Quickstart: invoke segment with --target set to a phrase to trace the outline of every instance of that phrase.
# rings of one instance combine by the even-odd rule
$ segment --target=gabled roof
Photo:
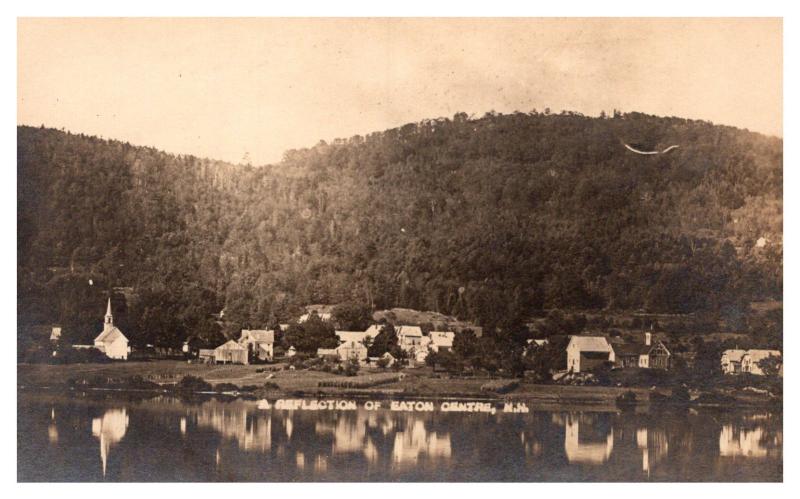
[[[323,313],[318,312],[317,314],[321,321],[329,321],[333,318],[331,313],[321,312]],[[305,313],[298,318],[297,322],[299,323],[303,323],[307,321],[310,317],[312,315],[309,313]]]
[[[612,348],[606,337],[600,336],[584,336],[572,335],[568,347],[576,345],[578,350],[584,352],[607,352],[612,351]]]
[[[430,339],[432,344],[438,347],[452,347],[455,333],[447,331],[448,332],[440,331],[430,331]]]
[[[374,324],[370,326],[369,326],[365,332],[365,336],[366,335],[374,339],[382,330],[383,329],[383,325],[378,324]]]
[[[750,357],[751,362],[757,362],[766,358],[771,357],[781,357],[781,352],[777,350],[769,350],[755,349],[751,349],[746,352],[746,356]]]
[[[729,349],[722,352],[722,357],[726,359],[730,362],[741,362],[742,358],[747,352],[746,350],[742,349]]]
[[[50,340],[59,340],[61,336],[62,330],[62,328],[57,326],[53,326],[51,331]]]
[[[341,344],[334,349],[335,350],[337,351],[341,349],[357,349],[361,350],[362,349],[366,350],[366,348],[361,342],[355,341],[348,341]]]
[[[112,327],[111,329],[104,331],[97,336],[94,341],[96,343],[100,342],[105,344],[109,344],[114,342],[121,337],[126,341],[128,341],[122,332],[116,327]]]
[[[274,343],[274,330],[252,330],[242,329],[241,334],[239,341],[244,341],[250,338],[257,343]]]
[[[622,344],[614,346],[615,353],[619,356],[636,356],[648,354],[652,347],[648,345],[642,344],[630,343],[632,344]]]
[[[422,331],[420,327],[416,326],[408,326],[404,325],[402,326],[396,326],[396,332],[398,336],[407,336],[422,337]]]
[[[241,345],[234,340],[230,340],[228,341],[222,345],[218,346],[215,350],[247,350]]]
[[[367,336],[367,332],[355,331],[335,331],[335,333],[338,338],[340,342],[347,342],[354,341],[359,343],[364,341]]]

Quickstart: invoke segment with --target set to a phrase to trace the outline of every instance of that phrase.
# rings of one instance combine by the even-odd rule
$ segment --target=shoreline
[[[655,406],[718,407],[781,407],[783,398],[745,390],[722,390],[705,388],[696,391],[691,401],[678,402],[670,399],[671,387],[590,386],[537,383],[522,379],[514,381],[514,386],[504,393],[492,390],[498,377],[455,377],[433,372],[429,369],[406,369],[398,372],[383,370],[362,370],[358,375],[349,377],[312,370],[287,370],[275,365],[205,365],[174,361],[136,362],[92,364],[17,364],[17,384],[19,391],[80,391],[151,394],[223,396],[244,398],[263,397],[323,398],[346,397],[355,399],[392,400],[467,400],[500,402],[517,401],[553,408],[574,406],[615,408]],[[200,377],[205,386],[178,387],[176,383],[187,376]],[[617,404],[617,398],[632,391],[637,397],[628,403]]]
[[[580,393],[555,398],[546,394],[537,394],[533,392],[511,393],[493,396],[489,394],[419,393],[372,390],[340,390],[294,391],[272,390],[258,393],[228,390],[224,391],[181,391],[165,388],[102,387],[92,386],[70,387],[65,391],[64,387],[55,385],[45,386],[18,385],[18,393],[57,393],[69,397],[92,393],[116,396],[133,396],[147,398],[166,396],[191,400],[208,400],[218,398],[252,401],[287,399],[318,400],[349,399],[360,402],[373,401],[421,401],[438,403],[447,402],[473,402],[503,404],[524,403],[534,410],[580,410],[623,411],[655,408],[662,409],[751,409],[755,408],[780,409],[783,404],[770,401],[738,400],[732,403],[712,403],[692,401],[687,403],[665,402],[655,402],[640,399],[630,404],[619,404],[616,397],[596,392],[592,387],[583,387]],[[622,387],[613,387],[619,395],[633,390]],[[536,385],[542,387],[548,387],[553,385]]]

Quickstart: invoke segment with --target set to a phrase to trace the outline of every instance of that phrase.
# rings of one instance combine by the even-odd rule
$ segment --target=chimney
[[[646,346],[650,346],[651,344],[651,337],[652,333],[650,332],[645,332],[645,344]]]

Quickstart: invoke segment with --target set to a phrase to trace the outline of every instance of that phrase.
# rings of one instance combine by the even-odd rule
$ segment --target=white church
[[[129,341],[119,329],[113,325],[113,318],[111,308],[111,302],[109,297],[104,323],[103,330],[95,339],[94,344],[95,348],[106,354],[109,358],[127,360],[130,349],[128,345]]]

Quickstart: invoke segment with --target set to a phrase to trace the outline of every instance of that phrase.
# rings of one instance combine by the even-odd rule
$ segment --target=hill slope
[[[204,332],[214,327],[209,315],[224,308],[233,325],[259,326],[292,316],[302,304],[356,301],[378,308],[403,307],[437,311],[488,326],[544,308],[644,309],[655,312],[704,312],[734,317],[745,313],[749,300],[782,296],[782,140],[699,121],[631,114],[596,119],[569,113],[558,115],[516,113],[472,119],[463,114],[287,152],[281,164],[262,167],[233,165],[47,129],[18,128],[18,314],[20,323],[60,322],[82,337],[91,337],[103,311],[103,297],[116,288],[115,311],[134,341],[176,342],[190,332]],[[643,156],[625,149],[623,142],[644,150],[680,146],[666,154]]]

